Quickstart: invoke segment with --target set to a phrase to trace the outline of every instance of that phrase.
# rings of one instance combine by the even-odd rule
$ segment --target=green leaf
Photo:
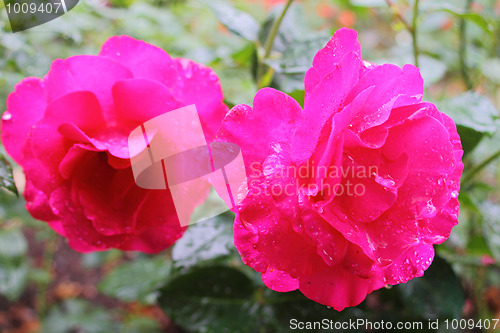
[[[490,59],[484,60],[481,65],[481,70],[484,76],[486,76],[488,79],[497,84],[500,84],[500,59],[498,58],[492,58]]]
[[[484,134],[491,135],[498,129],[498,111],[488,98],[479,94],[472,92],[466,92],[466,93],[438,103],[440,110],[450,116],[455,122],[460,135],[464,150],[468,154],[479,142],[482,138]]]
[[[109,273],[99,284],[98,288],[103,293],[124,301],[140,301],[145,303],[149,303],[154,300],[156,292],[164,283],[171,271],[171,263],[165,257],[159,256],[154,258],[142,258],[122,264]]]
[[[439,3],[434,5],[432,4],[426,7],[432,11],[438,11],[445,12],[451,14],[456,17],[469,21],[475,24],[484,31],[491,35],[494,29],[492,25],[486,18],[486,17],[480,14],[472,12],[465,12],[464,10],[457,7],[451,4],[447,3]]]
[[[458,124],[472,129],[480,133],[492,134],[498,129],[498,111],[488,98],[477,93],[471,92],[467,92],[463,94],[447,100],[441,105],[441,110],[450,116]]]
[[[290,8],[283,20],[273,45],[271,56],[264,61],[269,67],[273,68],[275,72],[272,86],[286,93],[304,89],[304,79],[306,71],[311,67],[315,55],[320,49],[324,47],[331,37],[330,33],[326,31],[319,32],[310,28],[304,19],[303,10],[303,5],[299,4],[293,4]],[[264,42],[277,12],[273,12],[267,19],[259,35],[262,44]]]
[[[258,332],[258,322],[254,321],[258,307],[252,300],[254,290],[250,279],[244,274],[238,270],[222,266],[215,266],[198,269],[186,274],[180,275],[169,282],[161,292],[159,303],[170,318],[187,329],[197,332]]]
[[[12,167],[5,157],[1,153],[0,155],[0,186],[3,187],[12,192],[17,196],[18,196],[18,192],[15,184],[12,172]]]
[[[255,282],[240,270],[225,266],[213,266],[193,269],[186,273],[180,274],[171,279],[167,285],[162,289],[159,304],[169,317],[184,328],[192,332],[218,333],[223,332],[239,333],[256,332],[289,332],[291,320],[295,318],[300,321],[319,321],[323,320],[342,321],[364,317],[364,312],[357,308],[347,309],[340,313],[310,300],[306,298],[299,292],[278,293],[266,288]],[[332,332],[325,329],[316,332]]]
[[[288,94],[290,96],[296,100],[301,106],[302,107],[304,107],[305,93],[305,91],[303,90],[296,90]]]
[[[18,263],[10,261],[6,262],[7,261],[0,260],[0,293],[6,296],[9,300],[13,301],[18,299],[24,290],[27,283],[28,277],[29,265],[25,262]]]
[[[8,299],[13,300],[17,299],[22,293],[27,283],[28,278],[29,266],[26,260],[27,246],[27,242],[23,234],[19,228],[0,229],[0,294],[5,295]]]
[[[294,41],[293,45],[287,45],[280,58],[274,59],[270,59],[265,63],[273,68],[276,72],[286,74],[295,74],[304,73],[311,67],[315,55],[320,49],[324,47],[331,37],[330,35],[324,34],[315,34],[304,40],[300,40]]]
[[[424,318],[432,319],[441,318],[460,318],[465,300],[464,294],[462,288],[458,279],[450,265],[444,260],[436,256],[430,268],[425,272],[423,277],[413,279],[404,284],[396,286],[401,296],[402,300],[406,305],[407,309]]]
[[[256,86],[250,72],[249,72],[247,68],[235,67],[228,67],[226,64],[225,67],[220,69],[215,69],[220,79],[221,84],[226,100],[235,105],[238,104],[243,104],[252,105],[253,99],[257,90]]]
[[[118,259],[122,256],[122,251],[113,249],[108,251],[96,252],[92,252],[83,254],[81,260],[81,264],[86,268],[97,268],[107,263],[107,262],[114,261]]]
[[[8,229],[0,229],[0,258],[5,258],[9,259],[23,257],[26,253],[28,248],[26,239],[22,231],[18,228],[10,228]]]
[[[61,305],[52,308],[43,323],[42,332],[45,333],[63,333],[74,332],[97,333],[102,333],[117,332],[117,326],[113,323],[111,315],[103,309],[98,307],[83,300],[75,299],[64,301]]]
[[[496,260],[500,262],[500,205],[495,204],[490,202],[486,202],[481,205],[481,210],[483,214],[483,234],[487,244],[493,255]]]
[[[181,239],[177,241],[172,250],[172,256],[175,267],[190,267],[204,261],[212,260],[218,258],[227,256],[236,252],[234,246],[233,239],[232,224],[235,216],[231,213],[227,213],[220,216],[215,217],[203,222],[195,224],[189,227]]]
[[[483,133],[481,133],[470,128],[461,125],[457,125],[457,131],[461,139],[462,147],[464,151],[464,155],[466,155],[474,150],[476,147],[480,142],[483,137]]]
[[[260,28],[258,23],[252,16],[247,13],[237,9],[230,4],[219,0],[199,0],[209,7],[215,14],[221,23],[230,31],[236,35],[241,37],[250,41],[256,41],[258,37],[258,33]]]

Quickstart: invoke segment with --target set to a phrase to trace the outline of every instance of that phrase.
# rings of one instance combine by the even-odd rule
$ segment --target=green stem
[[[293,1],[294,0],[288,0],[278,18],[274,20],[264,45],[264,52],[262,57],[260,57],[257,72],[257,82],[260,86],[261,80],[266,66],[264,62],[268,59],[271,53],[274,42],[279,30],[279,28],[285,16]]]
[[[414,59],[415,66],[418,67],[419,63],[418,59],[419,53],[417,35],[417,28],[419,12],[419,0],[415,0],[413,11],[413,17],[411,25],[399,11],[392,1],[393,0],[386,0],[386,2],[389,7],[401,22],[409,33],[411,34],[412,38],[412,43]]]
[[[412,36],[413,48],[414,62],[416,67],[419,67],[419,59],[418,61],[419,54],[418,43],[417,34],[417,30],[419,11],[419,0],[415,0],[413,11],[412,28],[410,32]]]
[[[53,266],[54,256],[57,249],[59,240],[58,236],[54,235],[46,241],[45,250],[43,260],[43,264],[42,269],[48,272],[52,275],[53,274],[52,270]],[[48,309],[48,294],[50,282],[47,284],[43,283],[43,284],[38,285],[39,291],[37,299],[37,309],[39,316],[43,317],[46,313]]]
[[[495,160],[500,157],[500,149],[482,162],[473,168],[465,174],[464,175],[461,182],[462,186],[466,184],[471,180],[481,171],[491,163]]]
[[[466,52],[467,44],[466,31],[466,27],[467,21],[463,18],[461,18],[460,21],[459,31],[460,41],[459,55],[460,61],[461,73],[465,84],[468,90],[472,90],[473,86],[469,75],[466,60]],[[467,0],[466,5],[464,12],[467,13],[472,2],[472,0]]]
[[[483,293],[485,285],[485,281],[486,269],[485,267],[478,267],[476,271],[476,277],[474,283],[474,290],[475,302],[477,306],[478,318],[486,318],[490,317],[488,309],[484,299]]]
[[[401,14],[397,8],[392,1],[393,0],[386,0],[386,2],[389,7],[401,22],[410,33],[412,33],[411,32],[413,28]]]

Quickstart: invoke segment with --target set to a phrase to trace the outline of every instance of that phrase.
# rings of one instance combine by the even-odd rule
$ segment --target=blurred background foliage
[[[435,103],[456,121],[465,149],[465,171],[462,181],[460,223],[453,230],[449,240],[436,248],[438,256],[424,276],[404,284],[374,292],[359,306],[338,312],[310,301],[299,293],[275,293],[264,287],[259,275],[241,263],[232,241],[232,215],[228,213],[204,223],[193,225],[173,248],[154,256],[113,250],[104,252],[84,254],[74,252],[45,223],[33,220],[25,210],[22,196],[16,196],[16,190],[23,192],[23,172],[16,166],[12,168],[4,157],[0,158],[0,261],[0,332],[288,332],[290,319],[310,321],[328,318],[337,321],[364,318],[374,321],[422,321],[425,327],[429,319],[500,319],[500,170],[498,162],[500,154],[498,112],[500,102],[500,0],[412,0],[296,0],[289,8],[272,44],[266,43],[276,20],[283,11],[284,0],[84,0],[67,14],[53,21],[20,33],[12,34],[2,2],[0,6],[0,108],[5,111],[5,99],[15,84],[26,76],[45,76],[53,59],[79,54],[95,54],[109,36],[127,34],[164,48],[171,56],[190,58],[212,67],[220,77],[228,105],[250,103],[258,87],[273,86],[303,102],[303,77],[315,54],[340,26],[358,29],[365,59],[375,63],[418,63],[426,84],[426,99]],[[493,328],[476,328],[456,331],[475,332],[494,332]],[[450,331],[440,324],[439,332]]]

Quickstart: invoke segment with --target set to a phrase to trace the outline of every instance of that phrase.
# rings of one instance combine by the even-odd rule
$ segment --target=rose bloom
[[[84,252],[114,248],[152,253],[163,250],[173,244],[184,232],[179,223],[172,198],[169,190],[148,190],[140,188],[135,183],[131,167],[128,145],[128,136],[132,130],[148,120],[169,111],[192,104],[196,105],[207,140],[212,140],[227,110],[218,78],[211,69],[186,59],[173,59],[162,49],[127,36],[109,38],[104,44],[98,56],[80,55],[54,61],[48,73],[43,79],[27,78],[17,84],[7,101],[7,109],[2,117],[2,141],[8,153],[24,170],[26,181],[25,191],[26,207],[33,217],[47,222],[56,231],[68,239],[69,245],[75,250]],[[205,194],[200,192],[200,197],[192,200],[202,201]]]
[[[422,102],[423,82],[418,69],[410,64],[402,68],[388,64],[379,66],[363,61],[356,31],[343,28],[337,31],[326,47],[319,51],[305,77],[305,102],[303,110],[295,100],[283,93],[269,88],[259,90],[251,107],[246,105],[235,106],[224,119],[216,139],[236,143],[241,147],[246,166],[249,186],[248,196],[237,206],[234,227],[235,244],[245,264],[260,272],[265,285],[276,291],[284,292],[299,289],[306,297],[339,310],[362,303],[368,293],[387,285],[395,285],[423,275],[434,258],[433,244],[439,244],[447,239],[453,226],[457,224],[459,181],[463,168],[461,143],[454,122],[430,103]]]

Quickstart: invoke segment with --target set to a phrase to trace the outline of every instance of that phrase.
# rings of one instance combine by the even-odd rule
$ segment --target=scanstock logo
[[[4,0],[5,6],[12,31],[15,32],[26,30],[50,21],[65,14],[78,4],[79,0]]]

